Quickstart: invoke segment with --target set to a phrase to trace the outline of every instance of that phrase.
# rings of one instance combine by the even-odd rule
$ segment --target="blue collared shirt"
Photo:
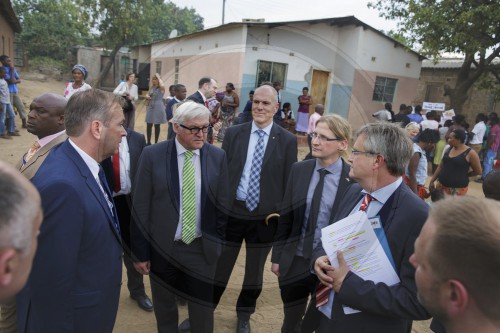
[[[328,226],[338,188],[343,165],[342,164],[342,159],[338,157],[338,160],[326,168],[329,172],[329,173],[325,175],[323,192],[322,194],[318,216],[317,222],[314,235],[313,245],[313,249],[317,246],[321,238],[321,229]],[[316,165],[309,184],[306,201],[306,206],[304,218],[302,225],[300,239],[297,245],[296,256],[303,256],[304,239],[307,229],[313,195],[320,178],[319,170],[325,168],[316,159]]]
[[[247,156],[245,164],[240,181],[236,193],[236,199],[242,201],[246,201],[248,188],[250,179],[251,169],[253,157],[256,145],[260,136],[255,132],[260,129],[252,120],[252,125],[248,148],[247,152]],[[265,132],[264,138],[264,155],[269,139],[271,129],[274,123],[272,123],[266,127],[261,129]]]

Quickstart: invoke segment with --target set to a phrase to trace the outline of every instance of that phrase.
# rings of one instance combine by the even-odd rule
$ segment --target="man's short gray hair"
[[[179,105],[176,110],[174,115],[171,121],[172,123],[183,124],[187,121],[197,118],[205,117],[208,122],[210,115],[210,111],[203,105],[190,100],[187,100]]]
[[[30,200],[32,196],[28,191],[11,172],[9,172],[4,168],[0,168],[0,248],[6,248],[11,247],[23,254],[27,254],[31,251],[33,232],[33,223],[39,212],[40,207],[36,205]]]
[[[109,126],[112,117],[112,113],[111,109],[114,104],[118,104],[123,108],[125,102],[121,96],[108,92],[96,89],[92,89],[80,92],[79,92],[71,96],[66,107],[65,114],[65,122],[66,132],[68,136],[79,137],[84,131],[84,130],[92,121],[97,120],[101,121],[105,126]]]
[[[364,126],[357,131],[357,136],[363,135],[365,136],[364,147],[365,151],[379,154],[383,156],[389,172],[392,176],[399,176],[403,175],[413,153],[413,144],[403,129],[399,125],[385,122],[379,123],[371,123]]]

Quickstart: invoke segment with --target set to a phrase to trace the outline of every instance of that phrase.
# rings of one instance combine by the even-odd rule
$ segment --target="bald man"
[[[30,179],[34,176],[52,148],[64,142],[67,138],[65,131],[64,118],[64,112],[66,107],[67,101],[63,96],[55,94],[44,94],[35,98],[30,105],[30,111],[28,115],[27,126],[28,132],[37,136],[38,138],[26,151],[18,163],[17,168],[26,178]]]
[[[47,93],[39,96],[34,99],[31,104],[27,122],[27,128],[28,132],[38,137],[31,146],[27,148],[15,167],[28,179],[33,178],[52,148],[56,147],[67,139],[64,122],[64,113],[67,101],[62,95]],[[0,310],[0,332],[5,333],[18,333],[16,317],[16,312],[15,299],[1,305]]]
[[[24,286],[30,273],[33,259],[37,246],[37,235],[43,216],[40,197],[34,186],[9,164],[0,161],[0,210],[3,214],[0,214],[0,303],[10,300]]]

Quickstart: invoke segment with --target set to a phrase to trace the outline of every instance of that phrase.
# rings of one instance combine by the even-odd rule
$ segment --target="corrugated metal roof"
[[[427,58],[391,37],[367,24],[361,21],[354,16],[348,16],[344,17],[328,18],[320,19],[295,21],[273,22],[232,22],[185,35],[181,35],[176,37],[159,40],[150,44],[144,44],[139,46],[151,45],[168,40],[178,40],[187,36],[195,35],[220,30],[228,27],[245,25],[250,26],[265,26],[270,28],[293,24],[314,24],[325,23],[334,26],[341,26],[339,27],[350,25],[361,26],[365,29],[369,29],[378,34],[390,40],[394,43],[394,46],[400,46],[417,56],[421,60],[425,59]]]
[[[461,68],[462,64],[463,64],[464,60],[463,58],[443,58],[436,61],[434,60],[427,59],[423,60],[422,65],[422,69],[426,68],[427,69],[457,69]]]

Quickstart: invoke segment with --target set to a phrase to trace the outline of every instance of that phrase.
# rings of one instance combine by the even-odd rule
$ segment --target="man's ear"
[[[7,286],[11,284],[13,279],[13,267],[15,264],[14,262],[17,254],[16,250],[12,249],[13,248],[9,248],[0,251],[0,286],[3,287]]]
[[[470,304],[470,296],[465,286],[460,281],[456,280],[448,280],[445,284],[446,310],[449,315],[455,317],[463,315]]]
[[[97,120],[93,120],[91,123],[90,130],[93,137],[99,140],[101,138],[102,130],[103,126],[101,122]]]

